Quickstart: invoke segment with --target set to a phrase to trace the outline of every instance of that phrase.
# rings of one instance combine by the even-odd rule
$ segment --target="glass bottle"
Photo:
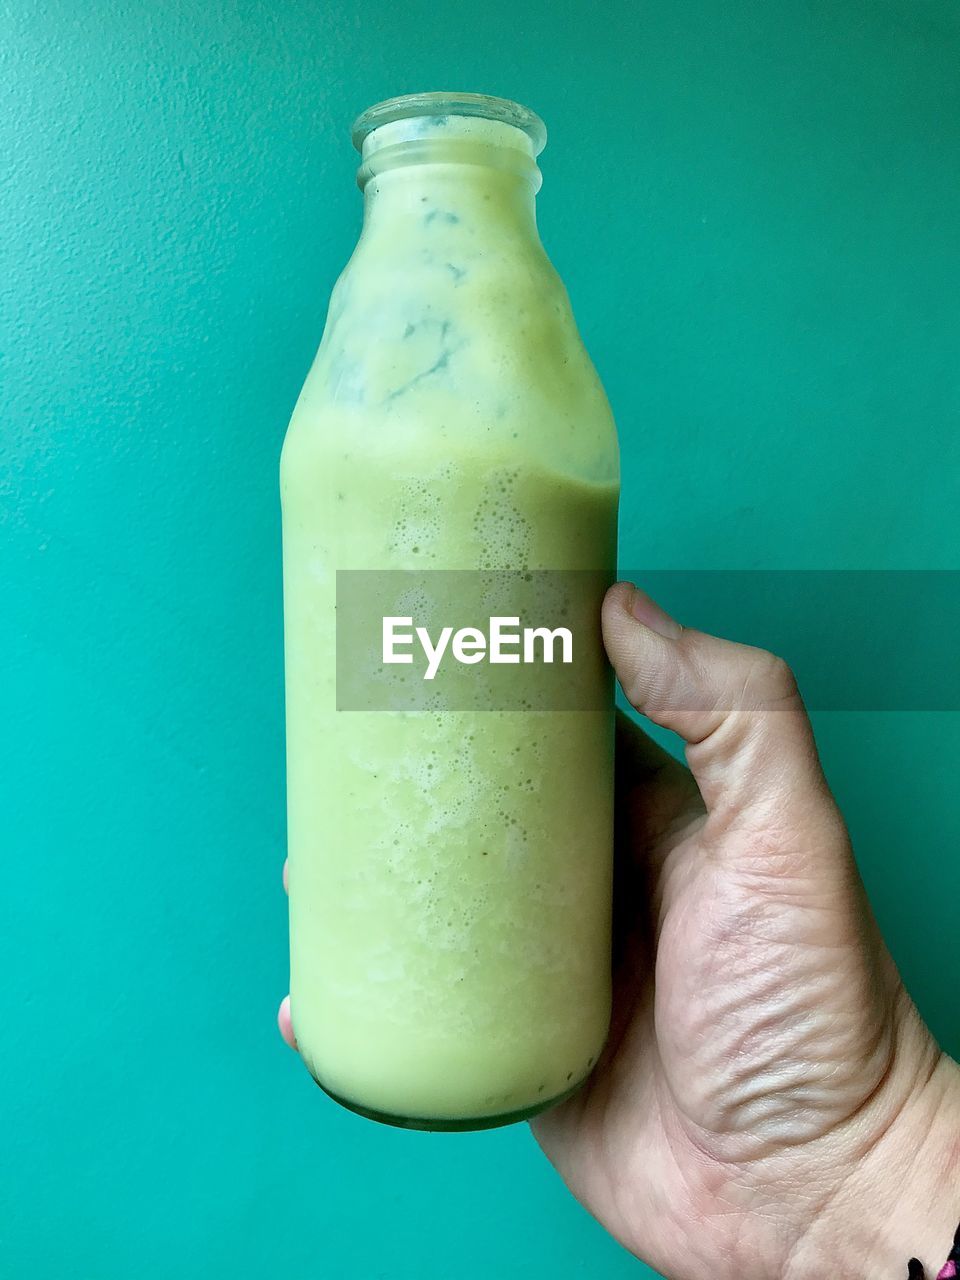
[[[334,288],[321,344],[291,419],[281,461],[283,529],[292,1020],[301,1055],[320,1087],[349,1108],[381,1121],[425,1129],[478,1129],[528,1117],[577,1089],[601,1053],[609,1021],[613,771],[613,701],[584,710],[343,711],[336,708],[336,574],[338,570],[614,570],[619,476],[615,428],[606,397],[576,329],[566,292],[540,242],[534,213],[545,127],[536,115],[513,102],[477,95],[433,93],[396,98],[367,110],[354,125],[365,211],[360,241]]]

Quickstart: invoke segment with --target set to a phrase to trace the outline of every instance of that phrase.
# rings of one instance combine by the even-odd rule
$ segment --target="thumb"
[[[711,817],[756,818],[763,829],[792,827],[811,818],[811,809],[836,812],[818,759],[810,723],[787,663],[767,652],[681,627],[644,593],[625,581],[609,589],[602,610],[604,644],[626,696],[635,708],[654,723],[678,734],[686,743],[687,760]]]

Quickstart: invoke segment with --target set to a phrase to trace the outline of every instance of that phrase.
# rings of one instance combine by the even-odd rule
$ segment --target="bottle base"
[[[410,1130],[430,1132],[465,1132],[486,1130],[526,1121],[572,1097],[585,1084],[586,1076],[561,1094],[514,1111],[487,1116],[458,1118],[435,1118],[397,1115],[369,1108],[333,1092],[311,1073],[311,1078],[327,1096],[344,1108],[366,1119],[390,1126]]]

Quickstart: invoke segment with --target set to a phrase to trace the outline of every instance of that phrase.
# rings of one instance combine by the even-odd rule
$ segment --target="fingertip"
[[[280,1033],[285,1043],[293,1050],[297,1050],[297,1044],[293,1029],[290,1008],[290,998],[288,994],[282,1001],[278,1010],[277,1021]]]
[[[631,601],[636,589],[634,585],[627,580],[616,581],[607,591],[603,603],[603,610],[605,614],[613,610],[629,614],[631,613]]]
[[[607,590],[601,609],[601,626],[605,644],[612,662],[614,660],[613,651],[619,653],[623,646],[637,630],[631,607],[633,599],[636,594],[636,588],[629,581],[618,581]]]
[[[614,593],[612,605],[664,639],[677,640],[682,636],[684,628],[650,596],[640,588],[629,582],[623,581],[615,584],[608,594]]]
[[[282,871],[282,881],[285,892],[289,892],[289,859],[285,858]]]

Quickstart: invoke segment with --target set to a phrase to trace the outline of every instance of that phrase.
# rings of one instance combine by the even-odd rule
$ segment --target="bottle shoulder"
[[[346,438],[367,440],[368,446],[405,453],[429,441],[431,448],[461,447],[546,458],[567,473],[612,481],[618,474],[616,434],[608,400],[579,334],[564,285],[539,244],[511,245],[448,262],[442,252],[417,257],[355,252],[333,290],[323,339],[294,413],[290,431],[320,432],[331,441]]]

